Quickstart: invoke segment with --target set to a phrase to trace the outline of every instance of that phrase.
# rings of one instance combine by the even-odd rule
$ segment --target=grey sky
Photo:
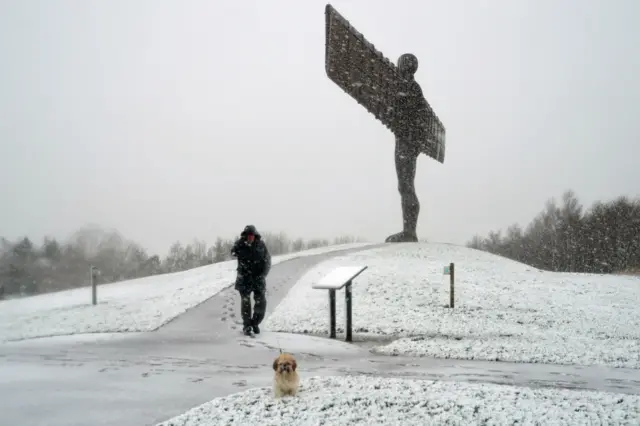
[[[324,1],[124,1],[0,0],[0,235],[12,238],[26,234],[40,240],[46,234],[64,237],[89,222],[109,227],[163,255],[172,241],[233,236],[246,224],[308,237],[349,233],[380,240],[402,228],[393,157],[393,135],[325,76],[324,62]],[[531,220],[548,198],[574,188],[584,204],[622,194],[640,195],[640,120],[636,120],[640,104],[640,1],[555,0],[335,1],[331,4],[394,62],[404,52],[416,53],[421,63],[415,78],[448,130],[445,165],[420,156],[416,181],[421,207],[418,235],[434,240],[463,243],[474,234]]]

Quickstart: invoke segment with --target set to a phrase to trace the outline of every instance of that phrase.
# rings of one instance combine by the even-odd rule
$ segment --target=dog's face
[[[291,373],[296,371],[297,365],[295,358],[289,354],[281,354],[273,361],[273,368],[276,373]]]

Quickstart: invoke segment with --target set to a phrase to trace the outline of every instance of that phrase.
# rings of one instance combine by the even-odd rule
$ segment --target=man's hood
[[[246,235],[250,233],[254,235],[256,240],[262,239],[261,238],[261,236],[254,225],[246,225],[244,229],[241,234],[241,237],[246,237]]]

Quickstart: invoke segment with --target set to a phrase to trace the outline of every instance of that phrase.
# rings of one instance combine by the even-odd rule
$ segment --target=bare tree
[[[632,200],[627,197],[621,197],[609,202],[596,202],[585,212],[574,191],[567,191],[563,194],[561,206],[557,206],[553,198],[546,203],[544,210],[533,219],[524,232],[516,225],[512,225],[503,239],[498,232],[491,232],[487,238],[474,237],[467,245],[527,263],[538,268],[559,271],[607,273],[640,270],[640,200]]]

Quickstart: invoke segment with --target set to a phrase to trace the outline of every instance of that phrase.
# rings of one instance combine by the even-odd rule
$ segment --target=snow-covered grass
[[[0,301],[0,341],[84,333],[99,333],[145,331],[154,330],[232,284],[235,278],[236,261],[232,260],[176,273],[166,274],[98,286],[98,306],[91,305],[91,288],[87,287],[25,298]],[[357,243],[325,247],[273,257],[274,265],[290,259],[367,246],[372,243]]]
[[[442,381],[442,382],[352,376],[348,377],[313,377],[302,381],[298,396],[285,398],[279,401],[273,400],[271,388],[258,388],[216,399],[192,409],[181,415],[161,423],[157,426],[272,425],[284,426],[327,425],[421,425],[535,425],[546,424],[575,426],[588,424],[631,425],[640,424],[640,396],[553,389],[533,389],[502,385]]]
[[[264,324],[266,329],[277,331],[326,334],[328,330],[328,299],[326,291],[312,289],[311,285],[337,266],[368,265],[368,269],[355,280],[353,286],[353,312],[354,338],[359,339],[376,336],[402,337],[388,345],[372,349],[376,353],[463,359],[500,360],[504,361],[587,365],[596,364],[640,369],[640,280],[636,277],[545,272],[486,252],[445,244],[415,244],[393,244],[333,258],[312,268],[293,288]],[[443,266],[455,262],[455,309],[448,309],[449,290],[448,277],[443,275]],[[337,303],[337,322],[339,333],[344,330],[344,303]]]

